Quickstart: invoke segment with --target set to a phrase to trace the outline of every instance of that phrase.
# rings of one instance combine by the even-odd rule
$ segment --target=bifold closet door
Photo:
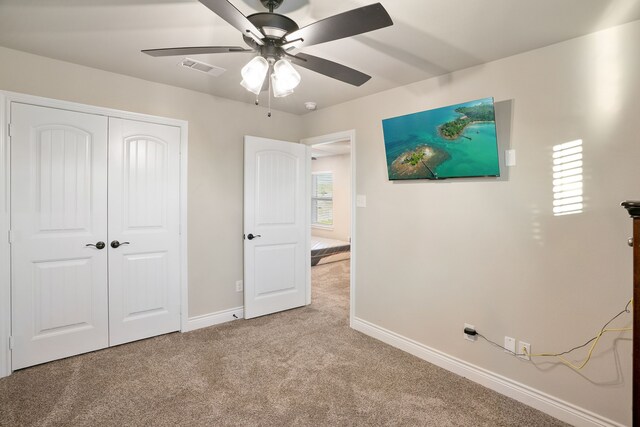
[[[107,227],[107,117],[16,103],[11,104],[11,226],[12,274],[12,334],[14,341],[11,368],[16,369],[102,348],[108,346]]]
[[[180,129],[176,127],[114,118],[109,118],[109,183],[108,187],[109,269],[109,310],[110,346],[175,331],[180,330],[180,278],[179,205]]]

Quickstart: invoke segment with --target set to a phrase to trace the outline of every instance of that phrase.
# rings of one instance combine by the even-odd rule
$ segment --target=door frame
[[[187,207],[188,126],[187,121],[119,110],[5,91],[0,91],[0,282],[0,378],[12,374],[10,345],[12,312],[11,295],[11,263],[9,238],[11,209],[10,202],[10,106],[12,102],[17,102],[39,106],[112,117],[179,127],[181,136],[180,145],[180,252],[181,322],[181,331],[186,331],[188,318],[188,308]]]
[[[356,133],[354,128],[353,130],[342,131],[330,134],[307,138],[303,139],[299,142],[308,146],[319,144],[330,143],[340,141],[349,140],[351,148],[350,158],[351,164],[351,208],[350,229],[351,233],[350,252],[350,267],[349,324],[353,329],[353,323],[355,318],[356,282],[356,243],[357,239],[356,224],[356,218],[357,214],[356,207]],[[307,304],[311,304],[311,280],[309,280],[307,292]],[[310,243],[311,227],[309,224],[309,241]],[[311,175],[311,168],[309,171],[309,183]]]

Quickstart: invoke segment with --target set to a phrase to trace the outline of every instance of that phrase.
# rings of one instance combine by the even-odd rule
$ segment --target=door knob
[[[632,238],[633,237],[629,238],[627,242],[628,244],[628,246],[633,247],[634,243],[634,239]]]
[[[96,248],[100,250],[104,248],[106,246],[104,242],[100,241],[99,241],[95,244],[88,244],[84,245],[87,247],[91,247],[91,246]]]
[[[248,240],[253,240],[254,238],[261,237],[261,235],[257,234],[256,235],[249,233],[247,236]]]
[[[115,240],[111,242],[110,246],[115,249],[122,245],[127,245],[131,243],[127,241],[125,242],[120,242],[117,240]]]

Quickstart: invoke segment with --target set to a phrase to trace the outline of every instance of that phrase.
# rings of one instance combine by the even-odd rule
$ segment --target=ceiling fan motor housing
[[[272,13],[263,12],[247,16],[247,19],[265,35],[264,46],[259,46],[250,36],[243,35],[244,41],[252,48],[260,51],[262,55],[268,58],[278,58],[284,55],[284,50],[280,46],[286,34],[296,31],[300,28],[295,21],[283,15]],[[263,0],[263,3],[267,1]]]

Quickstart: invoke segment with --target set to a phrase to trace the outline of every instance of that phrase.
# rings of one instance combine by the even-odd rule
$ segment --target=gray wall
[[[523,362],[481,341],[474,343],[462,339],[463,323],[473,323],[480,332],[502,344],[505,334],[531,343],[533,352],[560,352],[591,338],[608,319],[620,311],[631,297],[631,252],[626,243],[632,224],[619,204],[624,198],[640,199],[640,122],[638,118],[640,21],[613,29],[353,101],[305,115],[305,129],[309,137],[350,129],[356,129],[357,193],[367,195],[367,207],[357,209],[357,253],[356,316],[442,352],[529,386],[619,422],[631,424],[631,333],[613,333],[603,338],[590,364],[580,374],[549,360],[537,359],[535,364]],[[392,117],[489,96],[495,97],[501,151],[509,147],[517,151],[517,167],[503,169],[500,179],[469,179],[438,182],[389,182],[387,176],[381,119]],[[585,207],[583,214],[555,217],[552,213],[552,146],[577,139],[583,139]],[[630,326],[628,314],[618,326]]]
[[[187,120],[189,124],[188,192],[189,312],[190,317],[242,306],[242,293],[235,292],[235,281],[243,278],[242,242],[243,194],[243,136],[247,134],[285,140],[298,141],[301,136],[301,117],[277,111],[268,119],[263,108],[219,98],[196,92],[37,56],[0,47],[0,89],[123,110]]]

